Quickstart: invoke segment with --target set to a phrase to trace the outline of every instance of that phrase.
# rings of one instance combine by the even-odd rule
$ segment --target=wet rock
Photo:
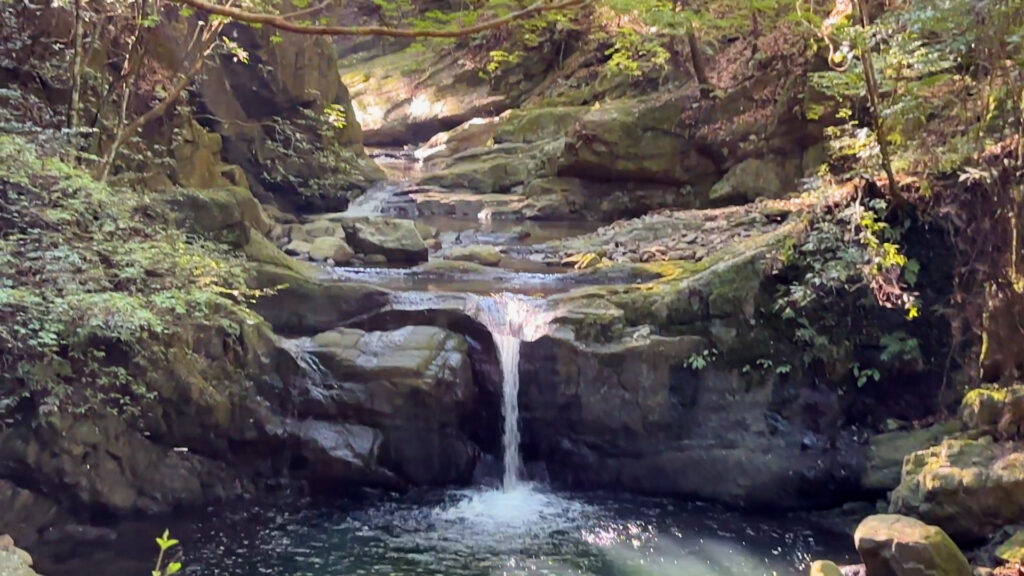
[[[238,495],[241,491],[241,480],[222,463],[190,453],[181,453],[153,443],[116,417],[94,418],[87,421],[75,421],[67,417],[56,416],[35,429],[14,428],[0,436],[0,451],[9,467],[29,469],[39,481],[38,488],[45,493],[59,496],[61,502],[115,514],[163,512],[177,506],[217,501]],[[192,406],[193,413],[202,413],[202,407]]]
[[[851,485],[858,465],[856,448],[846,443],[840,451],[821,446],[806,450],[801,447],[802,435],[797,427],[787,432],[771,431],[763,415],[772,403],[773,388],[769,383],[753,387],[738,373],[709,368],[699,371],[688,368],[684,362],[708,347],[707,342],[696,336],[669,338],[640,334],[624,335],[606,343],[582,343],[557,333],[523,345],[520,368],[524,450],[541,456],[556,482],[583,489],[622,489],[642,493],[703,498],[750,506],[799,507],[815,501],[838,500],[821,487]],[[578,319],[574,332],[583,333],[588,323]]]
[[[404,483],[379,464],[379,454],[381,450],[382,437],[379,431],[362,425],[311,420],[289,421],[276,433],[289,439],[293,446],[290,467],[293,472],[301,474],[315,484],[334,484],[334,489],[339,490],[360,486],[371,486],[395,489],[403,487]]]
[[[330,236],[324,236],[316,239],[312,244],[308,253],[310,258],[315,261],[323,261],[330,260],[337,264],[343,264],[349,262],[355,254],[351,247],[342,239]]]
[[[466,262],[471,262],[487,266],[495,266],[499,265],[502,259],[502,254],[495,246],[480,245],[457,247],[451,249],[445,253],[444,257],[448,260]]]
[[[904,462],[901,484],[891,494],[890,512],[911,515],[941,527],[955,539],[966,542],[980,542],[1002,527],[1017,523],[1024,515],[1024,446],[1018,443],[995,443],[988,436],[977,440],[953,438],[944,440],[941,444],[909,455]]]
[[[418,263],[428,260],[428,251],[414,224],[407,220],[375,218],[355,219],[342,222],[349,245],[361,254],[384,256],[388,262],[399,263]]]
[[[909,517],[896,515],[876,515],[865,519],[855,532],[855,545],[865,565],[868,576],[900,576],[909,575],[932,576],[971,576],[971,569],[966,559],[950,538],[942,529]]]
[[[312,384],[308,396],[296,400],[298,410],[309,417],[323,419],[340,419],[372,427],[381,433],[376,466],[385,468],[412,484],[443,484],[469,480],[479,451],[465,433],[463,423],[474,418],[474,411],[480,411],[467,340],[456,333],[431,326],[408,326],[397,330],[365,332],[361,330],[341,328],[322,333],[313,338],[310,351],[326,372],[326,377]]]

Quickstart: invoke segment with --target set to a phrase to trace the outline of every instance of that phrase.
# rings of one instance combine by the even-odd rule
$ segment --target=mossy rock
[[[900,483],[904,460],[908,455],[939,443],[947,436],[955,434],[960,431],[959,421],[953,420],[916,430],[896,431],[875,435],[870,439],[868,464],[861,480],[861,485],[868,490],[888,491],[897,487]]]
[[[446,259],[454,261],[462,261],[473,262],[485,266],[497,266],[501,261],[503,257],[501,253],[496,247],[487,245],[475,245],[473,246],[468,246],[452,248],[444,255]]]
[[[963,438],[948,438],[936,446],[908,455],[904,461],[900,485],[891,493],[890,512],[912,515],[939,526],[959,541],[970,543],[985,541],[989,535],[1005,526],[1015,524],[1024,518],[1024,446],[1016,443],[996,443],[987,435],[978,440]]]
[[[869,576],[900,576],[911,574],[922,576],[972,576],[971,567],[957,546],[941,528],[928,525],[914,518],[892,514],[870,516],[860,523],[855,533],[855,544]]]
[[[297,260],[287,255],[262,234],[252,232],[249,236],[249,241],[243,248],[243,252],[250,261],[277,266],[304,275],[311,275],[315,271],[310,264]]]
[[[191,189],[180,189],[169,197],[167,202],[178,225],[221,242],[237,247],[242,247],[247,243],[250,230],[254,230],[262,234],[269,232],[272,224],[261,206],[248,189],[240,187],[226,187],[203,190]]]

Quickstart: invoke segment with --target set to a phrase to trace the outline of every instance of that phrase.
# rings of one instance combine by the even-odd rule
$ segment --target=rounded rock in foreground
[[[843,574],[839,567],[833,562],[826,560],[819,560],[812,563],[809,572],[809,576],[843,576]]]
[[[900,515],[885,514],[870,516],[861,522],[855,533],[855,545],[866,567],[867,576],[972,576],[971,567],[959,549],[942,529],[935,526],[928,525],[916,519]]]

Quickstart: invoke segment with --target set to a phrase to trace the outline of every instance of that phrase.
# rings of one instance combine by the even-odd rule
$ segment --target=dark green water
[[[152,538],[168,526],[182,541],[184,574],[211,576],[256,576],[435,575],[454,576],[543,575],[644,576],[648,575],[729,576],[805,574],[809,561],[825,556],[842,562],[852,553],[850,536],[824,532],[792,517],[750,517],[708,505],[672,502],[665,500],[585,495],[561,496],[524,487],[511,493],[479,490],[441,493],[362,503],[313,503],[239,507],[122,524],[117,541],[48,552],[40,567],[47,576],[81,575],[122,576],[148,574],[155,549]]]

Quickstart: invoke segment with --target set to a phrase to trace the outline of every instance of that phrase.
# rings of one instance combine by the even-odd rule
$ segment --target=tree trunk
[[[888,182],[890,195],[897,203],[906,203],[898,187],[892,166],[887,127],[882,116],[879,90],[870,47],[859,43],[859,49],[865,83],[871,108],[873,128],[878,144],[883,166]],[[857,4],[862,28],[868,32],[870,22],[866,0],[858,0]]]
[[[74,10],[75,18],[73,34],[73,54],[71,70],[71,91],[67,117],[67,128],[73,132],[79,125],[79,105],[81,86],[81,71],[83,56],[83,0],[75,0],[75,6]]]
[[[691,32],[686,35],[686,39],[696,80],[699,82],[701,97],[706,97],[710,96],[713,90],[707,71],[708,68],[706,59],[704,55],[698,39],[694,32]]]

